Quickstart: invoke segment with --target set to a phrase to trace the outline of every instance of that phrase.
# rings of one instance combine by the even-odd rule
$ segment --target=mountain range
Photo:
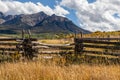
[[[28,14],[12,15],[5,15],[4,13],[0,12],[0,33],[7,34],[12,34],[21,33],[21,30],[26,29],[24,30],[29,30],[27,29],[31,30],[32,33],[39,33],[37,34],[42,33],[73,33],[77,32],[77,33],[81,32],[86,33],[90,33],[90,31],[85,30],[75,25],[72,21],[65,17],[58,16],[54,14],[50,16],[46,14],[43,12],[41,12],[33,14]]]

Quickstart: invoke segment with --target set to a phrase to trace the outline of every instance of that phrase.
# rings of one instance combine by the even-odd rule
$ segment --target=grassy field
[[[59,58],[48,60],[45,59],[45,60],[27,61],[7,62],[1,62],[0,65],[0,80],[120,80],[120,65],[112,63],[113,62],[119,62],[120,60],[116,60],[120,57],[116,57],[106,56],[108,57],[102,55],[91,55],[90,53],[89,57],[85,55],[83,56],[78,56],[79,58],[77,61],[76,58],[77,57],[71,56],[62,55],[62,57],[66,57],[69,59],[67,60],[61,59]],[[48,37],[49,35],[39,40],[39,41],[43,43],[50,44],[66,44],[73,43],[73,35],[67,35],[68,39],[67,40],[66,35],[64,38],[66,38],[66,39],[60,39],[61,37],[55,35],[55,39],[53,38],[51,37],[53,36]],[[111,34],[112,37],[116,36],[119,37],[120,33],[120,32],[110,32],[106,33],[96,32],[95,33],[84,35],[82,36],[84,37],[107,37],[107,35]],[[4,37],[12,37],[8,35]],[[14,37],[17,35],[11,35]],[[66,65],[65,63],[71,63]],[[37,37],[41,36],[42,35],[38,35]],[[106,61],[104,64],[104,59]],[[5,36],[3,35],[2,35],[3,37]],[[61,36],[63,37],[63,35]],[[100,56],[100,58],[98,57]],[[77,62],[78,60],[78,64]],[[101,64],[102,62],[103,64]],[[99,33],[99,36],[98,35]]]
[[[85,64],[77,65],[61,66],[49,63],[48,64],[39,62],[20,62],[16,63],[5,63],[1,65],[0,66],[0,80],[120,80],[120,66],[118,65],[107,65],[109,66],[101,65],[87,65]]]

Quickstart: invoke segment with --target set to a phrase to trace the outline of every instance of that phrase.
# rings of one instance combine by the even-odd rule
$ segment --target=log
[[[22,38],[0,38],[0,41],[12,41],[23,40]],[[31,41],[37,41],[37,39],[35,38],[30,38]]]
[[[95,45],[87,44],[83,44],[83,47],[96,48],[109,49],[116,50],[120,50],[120,46],[103,46]]]
[[[12,46],[13,45],[14,46],[18,44],[19,43],[13,43],[5,42],[7,43],[3,42],[0,42],[0,45],[7,45]]]
[[[83,43],[88,43],[101,44],[109,44],[116,45],[120,45],[120,42],[114,42],[104,41],[92,40],[85,40],[87,39],[83,40],[82,39]]]
[[[0,48],[1,51],[18,51],[18,49],[14,48]],[[21,48],[20,50],[22,50]]]
[[[120,38],[76,38],[74,39],[81,40],[120,40]]]
[[[120,53],[113,53],[111,52],[112,53],[108,52],[94,51],[90,51],[84,50],[81,52],[87,53],[98,54],[111,55],[116,56],[120,56]]]

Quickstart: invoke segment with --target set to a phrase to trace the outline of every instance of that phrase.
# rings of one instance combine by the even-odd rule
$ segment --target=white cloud
[[[60,4],[61,5],[70,9],[72,9],[76,10],[76,14],[80,23],[80,26],[85,29],[92,31],[98,31],[96,30],[105,31],[109,31],[120,30],[120,18],[115,18],[115,16],[112,16],[117,13],[118,13],[118,16],[120,16],[120,9],[119,11],[120,0],[97,0],[96,2],[92,3],[89,4],[87,1],[88,0],[62,0]]]
[[[18,1],[12,0],[0,0],[0,11],[6,14],[6,15],[10,14],[14,15],[19,14],[29,14],[36,13],[42,11],[43,11],[47,14],[50,15],[55,14],[60,16],[64,16],[68,14],[69,14],[69,12],[60,6],[58,6],[58,5],[53,8],[55,9],[50,8],[49,6],[45,6],[39,2],[35,4],[35,3],[28,1],[30,2],[25,2],[23,3]]]
[[[69,12],[65,10],[65,9],[58,5],[56,6],[55,7],[54,12],[59,15],[63,16],[67,14],[69,14]]]

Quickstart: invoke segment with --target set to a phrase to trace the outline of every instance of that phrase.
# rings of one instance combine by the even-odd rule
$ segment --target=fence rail
[[[81,52],[87,53],[98,54],[111,55],[116,56],[120,56],[120,54],[118,53],[106,52],[96,51],[92,51],[84,50]]]
[[[75,40],[75,50],[76,54],[86,53],[90,54],[88,53],[97,54],[102,54],[109,55],[120,56],[120,40],[119,42],[120,38],[75,38],[74,42]],[[94,50],[89,50],[89,48],[92,48]],[[96,51],[96,49],[101,49],[98,51]]]
[[[12,41],[23,40],[23,38],[0,38],[0,41]],[[30,38],[31,41],[37,41],[37,39],[35,38]]]
[[[109,49],[120,50],[120,46],[107,46],[109,45],[105,46],[106,45],[103,46],[99,45],[95,45],[91,44],[93,45],[89,44],[83,44],[83,47],[96,48]]]
[[[87,39],[86,38],[84,39],[76,39],[77,43],[78,42],[91,43],[92,43],[96,44],[94,43],[99,44],[108,44],[119,45],[120,43],[120,42],[114,41],[111,42],[107,40],[108,41],[104,41],[104,38],[103,40],[99,40],[98,38],[98,40],[96,39],[94,40],[93,38],[89,39],[91,38]],[[106,39],[105,38],[105,40],[106,40]],[[118,40],[118,39],[117,38],[117,40]]]

